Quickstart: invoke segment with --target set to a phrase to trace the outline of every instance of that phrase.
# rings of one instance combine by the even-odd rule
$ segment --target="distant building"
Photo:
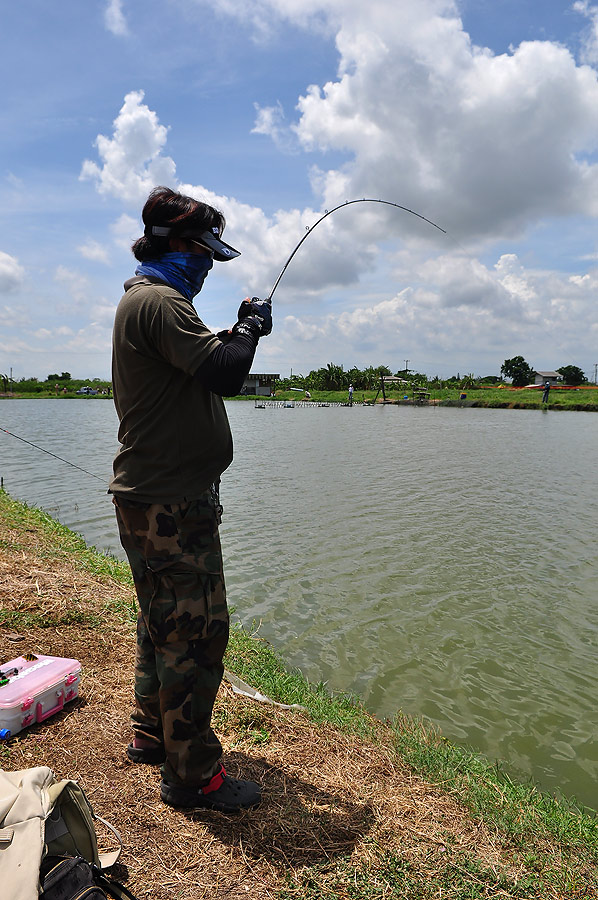
[[[562,376],[558,372],[552,371],[533,371],[534,379],[534,384],[539,385],[544,384],[548,381],[550,385],[554,385],[562,381]]]
[[[251,373],[246,377],[240,394],[246,394],[262,396],[271,396],[274,391],[276,383],[280,378],[280,374],[257,374]]]

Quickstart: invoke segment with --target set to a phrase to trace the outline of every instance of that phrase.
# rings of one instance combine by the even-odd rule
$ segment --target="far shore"
[[[542,403],[542,390],[535,388],[515,388],[507,385],[474,387],[432,387],[407,387],[402,390],[385,390],[384,395],[380,389],[355,390],[351,404],[346,390],[317,391],[309,390],[309,398],[303,391],[277,389],[273,395],[242,394],[225,399],[243,401],[292,401],[303,404],[311,403],[315,405],[329,403],[339,404],[347,407],[372,405],[506,409],[533,409],[545,411],[573,411],[598,412],[598,385],[583,385],[579,387],[552,387],[547,403]],[[0,399],[51,399],[92,401],[99,400],[113,400],[112,393],[107,391],[93,395],[79,394],[74,390],[56,394],[52,389],[35,392],[0,392]]]

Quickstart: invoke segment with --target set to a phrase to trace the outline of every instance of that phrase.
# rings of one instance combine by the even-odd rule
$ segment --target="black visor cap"
[[[215,261],[228,261],[240,256],[241,252],[224,242],[219,236],[218,229],[214,228],[200,233],[181,233],[180,237],[184,239],[186,237],[196,241],[206,247],[213,252]]]

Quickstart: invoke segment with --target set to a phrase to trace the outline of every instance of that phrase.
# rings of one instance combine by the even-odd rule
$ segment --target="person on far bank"
[[[225,217],[215,208],[162,186],[151,191],[143,209],[144,234],[131,246],[138,264],[116,311],[113,336],[113,396],[120,423],[118,435],[120,444],[109,489],[113,496],[121,541],[131,567],[139,605],[135,673],[134,739],[125,752],[133,763],[162,764],[161,799],[170,806],[188,808],[204,807],[230,813],[257,805],[262,798],[258,783],[229,777],[222,764],[222,747],[211,726],[213,707],[223,674],[223,658],[230,632],[218,525],[222,511],[218,488],[221,475],[232,461],[232,437],[222,397],[238,394],[249,371],[259,339],[272,330],[271,304],[254,298],[241,303],[236,324],[228,331],[212,334],[192,305],[214,263],[233,260],[241,254],[222,240]]]
[[[547,403],[549,398],[550,391],[551,385],[549,381],[546,381],[544,385],[542,399],[542,403]]]

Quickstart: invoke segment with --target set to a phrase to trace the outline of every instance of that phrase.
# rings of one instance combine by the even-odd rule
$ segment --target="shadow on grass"
[[[309,782],[263,760],[250,759],[242,753],[226,753],[225,763],[229,776],[253,779],[262,785],[263,797],[260,807],[233,816],[206,810],[195,810],[184,813],[189,820],[199,822],[219,840],[231,846],[242,847],[244,855],[256,859],[263,858],[281,871],[325,861],[338,856],[347,856],[371,829],[374,821],[374,810],[370,804],[357,804],[350,801],[341,793],[335,793]]]

